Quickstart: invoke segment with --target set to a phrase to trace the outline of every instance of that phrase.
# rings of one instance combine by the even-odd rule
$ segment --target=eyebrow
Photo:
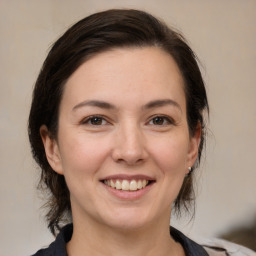
[[[162,107],[168,105],[170,105],[176,107],[181,110],[182,110],[180,105],[175,101],[170,99],[162,99],[160,100],[155,100],[151,101],[144,106],[143,105],[143,109],[146,108],[144,109],[149,109],[158,107]]]
[[[90,100],[88,101],[84,101],[74,106],[72,109],[74,111],[79,108],[87,106],[92,106],[105,109],[115,109],[117,108],[113,105],[109,103],[102,101],[94,100]]]
[[[74,111],[82,107],[88,106],[99,107],[97,108],[108,109],[117,109],[117,107],[112,104],[109,103],[104,101],[94,100],[87,100],[89,101],[84,101],[76,105],[72,108],[72,111]],[[181,108],[179,104],[175,101],[170,99],[161,99],[159,100],[154,100],[149,102],[143,106],[142,105],[142,109],[150,109],[158,107],[162,107],[168,105],[170,105],[176,107],[181,110]]]

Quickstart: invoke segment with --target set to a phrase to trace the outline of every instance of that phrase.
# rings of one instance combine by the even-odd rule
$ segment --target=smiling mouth
[[[130,180],[122,179],[124,180],[116,179],[110,179],[106,180],[101,181],[106,185],[112,188],[117,190],[130,191],[135,191],[143,189],[147,186],[153,182],[154,181],[144,179],[138,180],[133,180],[135,179]]]

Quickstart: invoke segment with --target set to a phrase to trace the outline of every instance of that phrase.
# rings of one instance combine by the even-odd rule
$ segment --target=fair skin
[[[72,239],[67,245],[67,254],[72,256],[81,255],[123,255],[144,256],[157,255],[161,256],[170,255],[184,255],[182,247],[169,236],[169,223],[171,212],[171,206],[178,194],[185,176],[188,172],[188,167],[192,166],[196,160],[200,138],[200,128],[191,138],[188,128],[183,80],[179,70],[173,58],[162,50],[155,47],[145,47],[143,48],[128,48],[116,49],[98,54],[81,65],[71,76],[66,83],[60,107],[58,135],[56,140],[51,138],[46,127],[42,126],[40,131],[49,163],[57,173],[64,175],[70,192],[70,196],[74,228]]]

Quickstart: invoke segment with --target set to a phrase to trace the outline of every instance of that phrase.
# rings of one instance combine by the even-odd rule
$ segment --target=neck
[[[76,221],[73,222],[74,228],[71,241],[67,245],[67,251],[69,256],[75,256],[92,255],[97,256],[108,255],[115,256],[120,255],[124,256],[128,255],[139,256],[143,255],[146,256],[150,256],[184,255],[182,247],[172,239],[169,233],[169,217],[166,221],[160,220],[154,224],[150,223],[149,225],[134,229],[127,229],[115,228],[93,223]]]

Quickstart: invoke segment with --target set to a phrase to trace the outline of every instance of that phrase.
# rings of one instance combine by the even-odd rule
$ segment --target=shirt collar
[[[172,227],[170,227],[170,234],[176,242],[179,242],[182,246],[185,252],[186,256],[208,256],[208,254],[203,247],[190,239],[183,234],[183,233],[176,229]],[[66,245],[70,240],[72,236],[73,230],[73,224],[69,224],[62,228],[55,241],[49,247],[49,252],[52,252],[48,255],[61,256],[67,256]]]

